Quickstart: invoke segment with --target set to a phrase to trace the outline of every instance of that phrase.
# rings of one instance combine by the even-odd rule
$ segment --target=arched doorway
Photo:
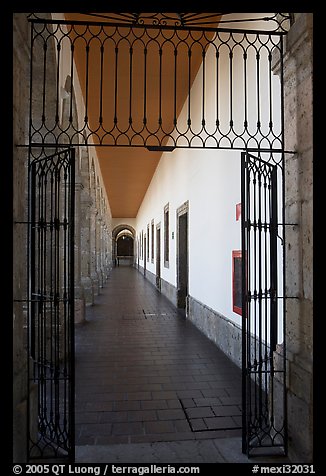
[[[123,231],[119,235],[117,239],[117,263],[120,267],[120,265],[132,265],[133,261],[134,253],[134,238],[130,234]]]
[[[126,224],[122,224],[115,227],[112,232],[112,248],[113,260],[114,266],[131,266],[134,264],[135,248],[135,232],[134,228]]]

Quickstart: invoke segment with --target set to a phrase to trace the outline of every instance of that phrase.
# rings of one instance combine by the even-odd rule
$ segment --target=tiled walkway
[[[187,320],[180,316],[171,303],[164,297],[135,269],[128,267],[114,268],[107,283],[96,300],[96,304],[87,310],[87,322],[76,327],[76,445],[107,445],[113,443],[138,443],[222,438],[241,435],[241,372],[221,351]]]

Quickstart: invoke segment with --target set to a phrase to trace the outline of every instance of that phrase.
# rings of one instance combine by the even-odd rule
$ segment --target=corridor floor
[[[135,443],[206,439],[241,435],[241,372],[226,356],[193,325],[179,314],[172,304],[163,296],[136,270],[130,267],[114,268],[105,287],[96,299],[96,304],[87,310],[86,322],[77,326],[76,333],[76,445],[106,445],[116,443]]]

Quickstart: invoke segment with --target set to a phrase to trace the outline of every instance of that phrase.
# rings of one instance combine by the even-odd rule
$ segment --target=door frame
[[[161,243],[162,239],[161,234],[161,222],[159,222],[156,226],[156,286],[159,291],[161,291],[161,264],[162,260],[161,251]]]
[[[189,201],[185,201],[176,211],[177,228],[176,257],[176,264],[177,286],[177,306],[180,310],[184,308],[179,308],[179,294],[181,290],[180,287],[180,269],[181,263],[179,250],[180,242],[180,234],[179,230],[180,222],[180,218],[185,215],[187,215],[186,245],[186,254],[187,260],[186,264],[187,286],[187,290],[185,300],[185,308],[186,317],[188,314],[188,307],[189,285]]]
[[[144,244],[144,254],[143,258],[144,262],[144,276],[146,276],[146,268],[147,264],[146,266],[147,254],[147,242],[146,233],[144,233],[144,238],[143,236]]]

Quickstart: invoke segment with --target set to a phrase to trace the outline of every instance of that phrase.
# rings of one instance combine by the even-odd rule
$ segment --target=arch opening
[[[122,224],[115,227],[112,232],[112,242],[113,262],[114,266],[131,266],[134,264],[135,248],[135,230],[130,225]]]

